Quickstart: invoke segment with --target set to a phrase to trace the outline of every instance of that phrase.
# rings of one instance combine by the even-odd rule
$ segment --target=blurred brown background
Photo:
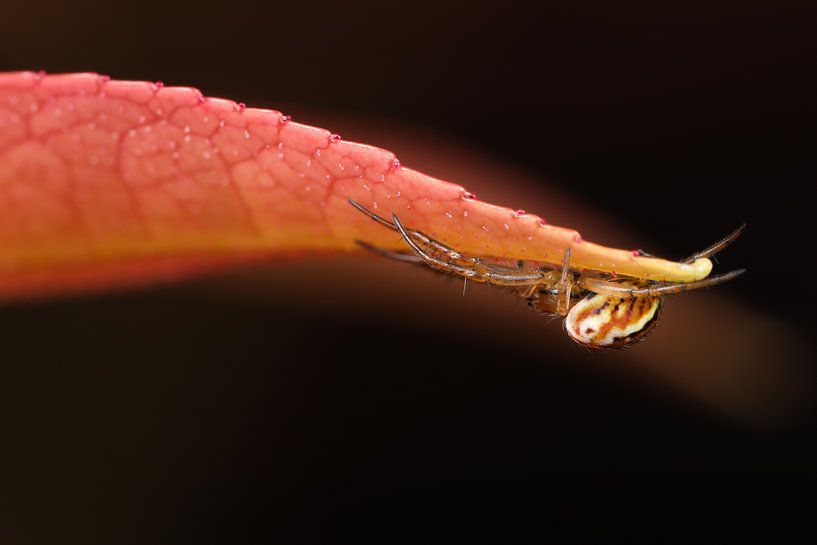
[[[299,121],[325,126],[351,139],[388,147],[407,165],[465,185],[485,199],[543,214],[552,222],[579,228],[587,239],[681,258],[747,221],[748,233],[721,257],[720,271],[746,266],[750,273],[732,284],[669,302],[665,322],[646,343],[622,354],[588,354],[564,340],[556,321],[548,325],[498,293],[476,287],[461,298],[461,285],[399,264],[349,257],[288,262],[220,278],[129,293],[0,307],[0,426],[0,542],[9,543],[452,543],[486,539],[495,542],[742,541],[806,542],[808,501],[814,487],[812,300],[809,288],[816,119],[814,11],[805,3],[650,2],[532,6],[514,2],[141,2],[121,5],[95,0],[27,2],[10,0],[0,10],[0,70],[97,71],[117,78],[158,80],[285,111]]]

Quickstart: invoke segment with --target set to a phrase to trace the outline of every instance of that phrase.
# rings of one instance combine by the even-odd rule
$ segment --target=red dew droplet
[[[156,81],[154,84],[154,88],[156,89],[160,89],[164,87],[164,83],[161,81]]]
[[[285,114],[281,116],[280,121],[281,124],[285,124],[291,121],[291,116]]]
[[[538,223],[541,226],[547,225],[547,223],[546,219],[542,218],[541,217]]]
[[[580,234],[579,235],[578,233],[574,235],[573,240],[577,244],[582,242],[582,238]]]
[[[472,200],[476,200],[477,196],[475,194],[468,191],[465,191],[462,196],[463,199]]]
[[[517,217],[521,216],[526,214],[526,211],[523,209],[519,209],[514,212],[514,216]]]
[[[241,102],[237,104],[237,107],[238,111],[244,111],[246,108],[246,104],[242,102]]]
[[[334,133],[329,136],[329,141],[332,142],[340,142],[342,138],[339,134],[334,134]]]
[[[398,170],[401,168],[401,164],[399,160],[400,159],[394,158],[391,162],[391,168],[394,170]]]
[[[639,257],[641,254],[642,253],[638,250],[633,250],[630,252],[633,257]]]

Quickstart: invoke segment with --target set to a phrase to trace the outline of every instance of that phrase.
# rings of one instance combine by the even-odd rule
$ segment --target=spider
[[[359,240],[355,242],[365,249],[386,257],[412,263],[425,265],[433,269],[472,281],[508,288],[526,301],[530,308],[544,315],[563,317],[563,327],[570,339],[583,346],[595,349],[614,349],[628,347],[642,340],[653,331],[659,320],[664,296],[712,286],[728,281],[744,273],[744,268],[701,280],[683,283],[656,282],[638,278],[621,277],[590,270],[577,271],[570,268],[570,248],[565,249],[561,266],[549,265],[531,269],[520,261],[515,267],[493,263],[477,257],[469,257],[417,230],[406,228],[394,213],[390,222],[350,198],[350,204],[376,222],[399,233],[408,247],[405,253],[386,250]],[[682,261],[686,263],[712,256],[733,242],[746,229],[744,224],[720,241]]]

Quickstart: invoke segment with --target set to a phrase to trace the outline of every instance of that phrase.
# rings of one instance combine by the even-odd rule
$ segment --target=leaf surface
[[[357,250],[355,238],[388,248],[404,248],[396,234],[375,224],[348,204],[350,197],[385,218],[396,212],[403,222],[471,255],[560,263],[565,249],[571,247],[572,266],[660,280],[688,281],[707,276],[712,265],[705,259],[690,265],[649,258],[583,241],[577,231],[546,224],[540,217],[479,201],[462,187],[404,167],[388,150],[343,140],[326,130],[293,122],[278,111],[248,108],[229,100],[205,97],[196,89],[143,82],[114,81],[95,74],[43,75],[31,72],[0,73],[0,298],[164,280],[291,254]]]

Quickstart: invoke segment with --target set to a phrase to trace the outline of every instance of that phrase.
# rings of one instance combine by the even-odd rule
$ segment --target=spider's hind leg
[[[603,295],[624,298],[657,297],[679,293],[713,286],[731,280],[744,273],[746,269],[740,269],[730,272],[691,282],[656,282],[636,281],[616,282],[594,277],[583,277],[578,281],[581,288]],[[746,224],[744,223],[731,233],[714,244],[684,259],[681,263],[691,263],[697,260],[711,257],[724,249],[737,239],[745,231]]]
[[[681,261],[681,263],[691,263],[698,259],[710,257],[723,250],[738,238],[742,234],[746,227],[745,222],[731,233],[719,241],[703,250],[697,252]]]
[[[583,288],[598,294],[623,298],[658,297],[709,287],[731,280],[744,273],[746,269],[740,269],[730,272],[691,282],[645,284],[640,282],[624,283],[618,283],[594,277],[586,277],[579,280],[579,285]]]

